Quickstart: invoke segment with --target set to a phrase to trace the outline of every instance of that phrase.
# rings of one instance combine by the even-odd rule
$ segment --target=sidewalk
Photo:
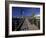
[[[28,18],[26,18],[21,28],[21,30],[39,30],[37,26],[33,24],[31,24],[28,20]]]

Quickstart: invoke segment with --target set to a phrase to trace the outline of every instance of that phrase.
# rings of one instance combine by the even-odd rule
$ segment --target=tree
[[[35,16],[34,18],[35,14],[33,12],[32,14],[32,22],[34,25],[35,21]]]

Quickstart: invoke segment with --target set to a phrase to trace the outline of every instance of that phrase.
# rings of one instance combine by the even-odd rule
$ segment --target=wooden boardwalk
[[[26,18],[20,30],[39,30],[39,29],[36,25],[32,24],[29,22],[28,18]]]

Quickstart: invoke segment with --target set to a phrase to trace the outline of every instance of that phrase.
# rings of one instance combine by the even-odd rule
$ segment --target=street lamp
[[[23,17],[24,12],[22,8],[21,9],[21,15],[22,19]]]

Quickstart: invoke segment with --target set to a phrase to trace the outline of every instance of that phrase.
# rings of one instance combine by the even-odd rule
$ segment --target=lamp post
[[[21,15],[22,19],[23,17],[24,12],[22,8],[21,9]]]
[[[35,17],[34,18],[35,14],[35,12],[34,14],[33,9],[32,7],[32,22],[34,25]]]

